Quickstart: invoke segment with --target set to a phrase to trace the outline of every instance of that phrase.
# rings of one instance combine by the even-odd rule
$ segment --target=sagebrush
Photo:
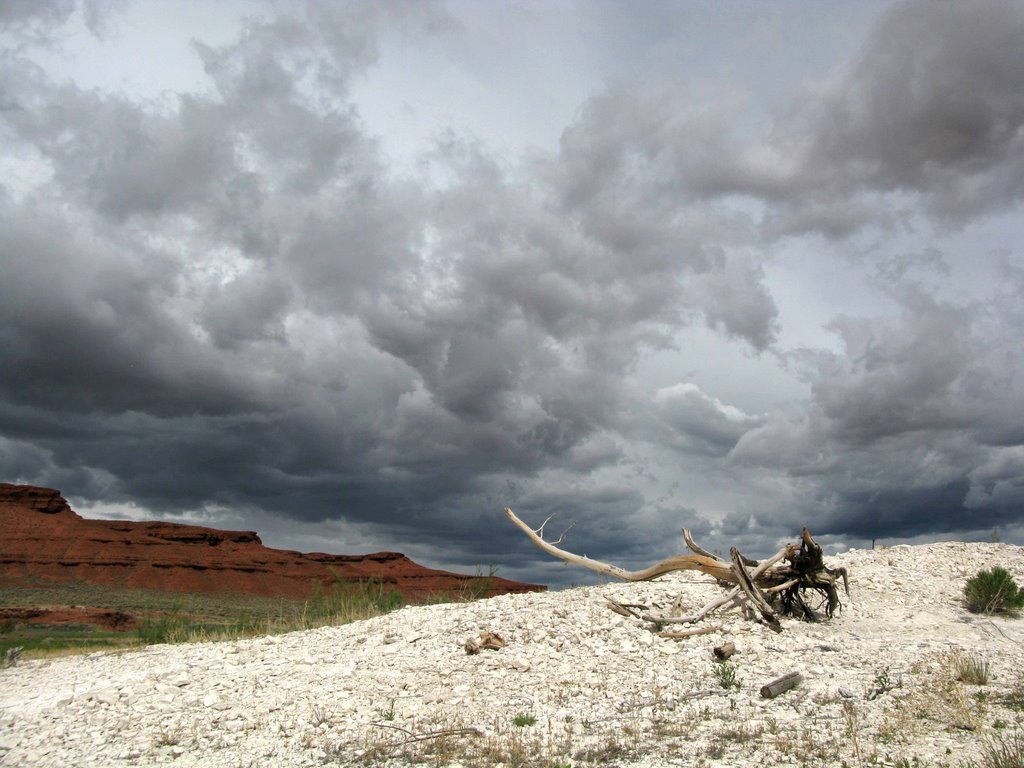
[[[964,595],[967,609],[974,613],[992,614],[997,613],[1015,613],[1024,607],[1024,593],[1016,583],[1012,575],[1004,568],[997,566],[989,570],[980,571],[968,580],[964,590]]]

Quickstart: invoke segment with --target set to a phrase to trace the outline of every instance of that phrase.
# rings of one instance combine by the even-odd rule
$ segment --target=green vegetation
[[[716,662],[713,669],[715,677],[723,689],[739,688],[740,684],[736,675],[736,667],[727,661]]]
[[[10,587],[0,586],[0,604],[7,607],[68,606],[74,608],[114,610],[136,617],[134,630],[112,631],[89,624],[36,624],[10,619],[0,623],[0,656],[12,648],[22,647],[26,658],[94,651],[127,649],[153,644],[220,640],[276,634],[330,625],[338,625],[382,615],[404,606],[403,594],[377,581],[348,582],[338,579],[327,587],[315,582],[307,600],[262,597],[248,594],[184,594],[100,586],[81,583]],[[468,580],[458,592],[432,595],[424,601],[430,603],[471,601],[486,594],[496,569],[492,567],[486,575],[478,568],[478,578]]]
[[[1016,614],[1024,605],[1024,590],[1020,589],[1009,572],[1004,568],[997,566],[987,571],[980,571],[967,582],[964,591],[966,606],[970,612],[987,614],[1000,613]]]
[[[1024,712],[1024,679],[1018,679],[1012,687],[1000,700],[1003,705],[1016,712]]]
[[[482,566],[477,565],[474,578],[464,581],[462,589],[458,596],[458,600],[465,601],[470,601],[486,597],[493,585],[494,579],[497,574],[498,569],[496,565],[490,563],[486,575],[483,571]]]
[[[536,725],[536,719],[533,715],[525,713],[520,713],[515,716],[513,720],[513,725],[520,728]]]
[[[988,742],[979,768],[1024,768],[1024,734],[1018,731],[1006,737],[1000,737]],[[977,768],[977,764],[971,763],[972,768]]]
[[[320,626],[343,624],[385,614],[402,607],[405,601],[401,593],[371,579],[365,582],[348,583],[338,580],[326,590],[318,583],[314,583],[310,597],[303,603],[303,609],[298,619],[298,626],[289,627],[286,631],[293,629],[308,629]]]

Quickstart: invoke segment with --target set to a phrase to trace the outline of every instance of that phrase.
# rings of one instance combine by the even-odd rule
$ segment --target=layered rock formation
[[[540,590],[544,587],[493,577],[470,576],[426,568],[395,552],[382,552],[365,555],[336,555],[282,550],[265,547],[256,532],[223,530],[164,522],[141,522],[86,519],[75,513],[57,490],[23,485],[0,484],[0,578],[7,584],[33,584],[75,581],[99,585],[183,592],[233,592],[301,599],[308,596],[315,581],[327,585],[337,580],[351,582],[371,579],[402,592],[410,601],[438,593],[485,592],[486,596]]]

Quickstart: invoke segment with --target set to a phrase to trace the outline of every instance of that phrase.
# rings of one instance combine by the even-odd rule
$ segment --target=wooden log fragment
[[[730,551],[732,560],[732,571],[739,586],[743,591],[752,605],[757,609],[766,625],[775,632],[782,632],[782,627],[777,616],[765,597],[753,583],[743,564],[742,557],[734,546]]]
[[[735,644],[732,642],[727,642],[714,648],[713,652],[716,658],[722,661],[729,659],[735,651]]]
[[[722,626],[711,626],[675,631],[662,631],[657,633],[658,637],[673,639],[681,639],[693,636],[718,632],[722,630]]]
[[[760,694],[763,698],[772,699],[802,684],[804,679],[800,672],[791,672],[772,681],[761,687]]]
[[[604,598],[609,608],[615,612],[625,617],[640,618],[640,614],[635,609],[645,611],[649,608],[645,605],[639,604],[631,604],[621,603],[604,594]]]

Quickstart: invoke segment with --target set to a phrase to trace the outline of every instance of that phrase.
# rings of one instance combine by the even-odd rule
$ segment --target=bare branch
[[[448,736],[479,736],[483,735],[482,731],[475,727],[463,727],[444,729],[423,733],[416,733],[402,727],[383,723],[372,723],[375,727],[391,729],[408,734],[408,738],[400,740],[388,745],[388,749],[412,743]]]
[[[768,594],[784,591],[794,586],[799,583],[798,577],[779,584],[765,589],[763,591]]]
[[[715,610],[737,600],[741,596],[741,591],[738,587],[733,589],[728,593],[708,603],[696,613],[687,616],[673,617],[668,617],[649,614],[642,614],[641,619],[657,624],[679,624],[696,623]]]
[[[703,556],[720,560],[720,558],[698,546],[694,541],[688,528],[683,528],[683,534],[685,543],[688,549],[689,549],[696,554]]]
[[[723,631],[721,626],[711,626],[678,631],[666,631],[657,633],[659,637],[673,639],[681,639],[693,636]]]
[[[555,515],[554,513],[547,517],[535,531],[538,536],[543,537],[544,529],[547,524]]]
[[[750,574],[751,578],[755,580],[782,559],[792,558],[795,553],[799,551],[799,547],[793,543],[786,545],[770,558],[761,562]]]
[[[566,551],[543,539],[538,533],[519,518],[515,514],[508,506],[503,509],[507,517],[526,534],[534,544],[547,553],[568,563],[580,566],[599,573],[626,581],[647,581],[671,572],[683,570],[697,570],[718,579],[729,581],[734,581],[730,570],[723,561],[699,555],[679,556],[669,558],[640,571],[628,571],[619,567]]]
[[[557,545],[562,543],[567,535],[577,523],[574,520],[559,536],[559,538],[553,543]]]

